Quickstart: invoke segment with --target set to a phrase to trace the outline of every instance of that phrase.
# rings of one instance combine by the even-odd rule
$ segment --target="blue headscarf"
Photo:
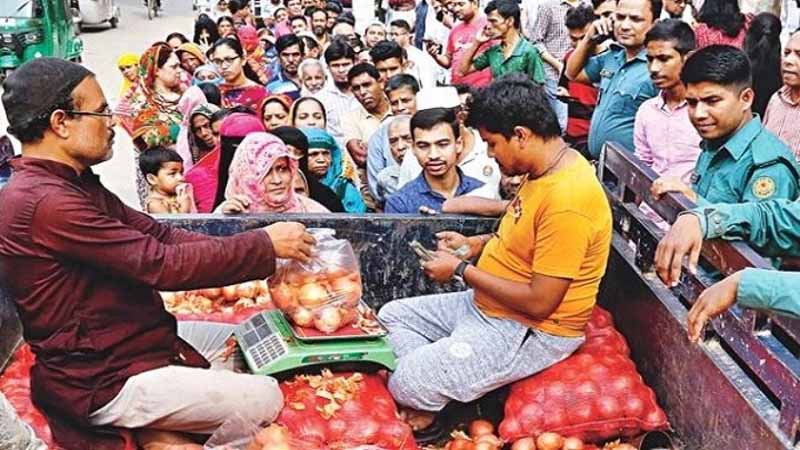
[[[205,82],[212,83],[216,85],[220,85],[222,83],[223,79],[221,75],[215,65],[211,64],[205,64],[196,68],[193,74],[192,85],[197,85]],[[215,74],[216,78],[209,80],[199,80],[197,77],[200,72],[211,72]]]
[[[305,134],[308,140],[310,149],[315,148],[322,148],[330,151],[332,161],[330,166],[324,177],[319,181],[335,192],[340,199],[346,212],[351,213],[362,213],[366,212],[366,207],[357,186],[346,174],[342,151],[332,136],[327,132],[323,130],[314,128],[303,128],[301,131]],[[307,154],[304,162],[307,168]]]

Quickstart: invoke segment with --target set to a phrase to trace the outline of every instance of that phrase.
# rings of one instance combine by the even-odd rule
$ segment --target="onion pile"
[[[185,291],[169,292],[161,293],[167,311],[176,315],[183,315],[234,314],[242,310],[250,308],[269,309],[274,309],[268,283],[264,280],[255,280],[228,286]]]
[[[331,334],[357,320],[357,308],[362,295],[362,281],[359,272],[349,272],[341,267],[333,266],[316,273],[304,271],[297,267],[293,267],[271,280],[270,289],[271,296],[275,304],[296,326],[313,328],[325,334]]]
[[[453,432],[451,435],[452,439],[445,445],[445,450],[499,450],[503,448],[504,442],[496,435],[494,426],[490,421],[479,419],[470,423],[468,430],[468,435],[459,431]]]

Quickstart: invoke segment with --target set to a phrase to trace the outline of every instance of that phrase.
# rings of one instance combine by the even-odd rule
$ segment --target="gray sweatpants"
[[[426,296],[397,300],[384,305],[378,316],[389,331],[388,338],[397,358],[398,368],[390,377],[388,387],[397,402],[411,408],[428,411],[441,411],[450,400],[465,402],[472,401],[497,388],[537,373],[567,357],[582,344],[583,339],[554,336],[525,326],[516,321],[486,317],[474,304],[472,290],[460,292]]]

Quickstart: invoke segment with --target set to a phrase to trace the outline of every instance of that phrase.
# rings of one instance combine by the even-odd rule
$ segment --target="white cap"
[[[421,89],[416,96],[418,111],[435,108],[455,108],[461,106],[460,98],[457,89],[451,86],[449,87],[437,87]]]

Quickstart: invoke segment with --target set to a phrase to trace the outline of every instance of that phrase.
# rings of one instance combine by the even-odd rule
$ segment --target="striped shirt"
[[[791,99],[791,91],[789,87],[784,86],[771,97],[764,116],[764,126],[780,138],[785,143],[790,147],[796,158],[800,161],[800,127],[797,126],[800,121],[800,103]]]

